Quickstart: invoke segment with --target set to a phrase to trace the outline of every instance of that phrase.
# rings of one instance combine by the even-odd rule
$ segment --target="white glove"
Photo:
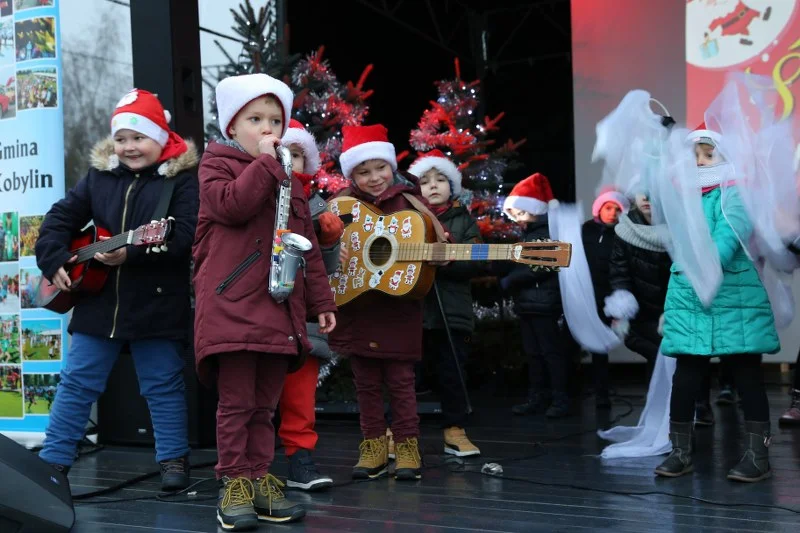
[[[611,328],[614,333],[623,341],[628,336],[630,329],[630,324],[628,320],[620,319],[622,320],[613,320],[611,324]]]

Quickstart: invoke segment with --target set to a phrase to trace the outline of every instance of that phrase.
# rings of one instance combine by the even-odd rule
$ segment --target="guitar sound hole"
[[[384,237],[379,237],[374,240],[369,248],[368,255],[371,262],[376,266],[380,268],[388,264],[392,251],[392,246],[390,241]]]

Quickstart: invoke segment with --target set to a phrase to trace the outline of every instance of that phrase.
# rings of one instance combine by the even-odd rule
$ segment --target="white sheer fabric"
[[[556,208],[549,211],[549,227],[551,238],[572,243],[572,257],[570,266],[560,270],[558,274],[565,318],[575,340],[585,349],[594,353],[606,353],[620,345],[620,339],[612,330],[603,323],[598,315],[591,276],[582,241],[582,226],[583,218],[581,205],[569,205],[561,204]]]
[[[664,357],[659,350],[653,375],[650,379],[650,387],[647,392],[647,402],[636,426],[617,426],[605,431],[597,431],[600,438],[613,442],[604,448],[600,456],[606,459],[613,459],[619,457],[646,457],[667,453],[673,448],[669,441],[669,402],[672,395],[672,377],[675,372],[675,359],[671,357]]]

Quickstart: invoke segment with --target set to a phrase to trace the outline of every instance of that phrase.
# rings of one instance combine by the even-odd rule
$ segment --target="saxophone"
[[[312,243],[306,238],[301,235],[291,232],[288,228],[290,212],[292,165],[290,152],[286,147],[278,146],[276,150],[279,159],[284,169],[287,178],[280,183],[276,206],[276,217],[272,244],[271,267],[269,279],[269,293],[279,303],[284,302],[290,295],[294,287],[297,269],[305,266],[304,253],[309,251],[312,247]]]

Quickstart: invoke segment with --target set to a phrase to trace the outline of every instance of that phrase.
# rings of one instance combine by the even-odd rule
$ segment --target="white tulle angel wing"
[[[633,90],[626,94],[618,106],[597,124],[596,131],[597,137],[592,156],[592,162],[603,160],[602,180],[599,188],[611,187],[628,195],[647,191],[647,185],[659,171],[662,164],[663,148],[667,139],[668,131],[661,123],[662,117],[652,111],[650,107],[651,95],[645,90]]]

